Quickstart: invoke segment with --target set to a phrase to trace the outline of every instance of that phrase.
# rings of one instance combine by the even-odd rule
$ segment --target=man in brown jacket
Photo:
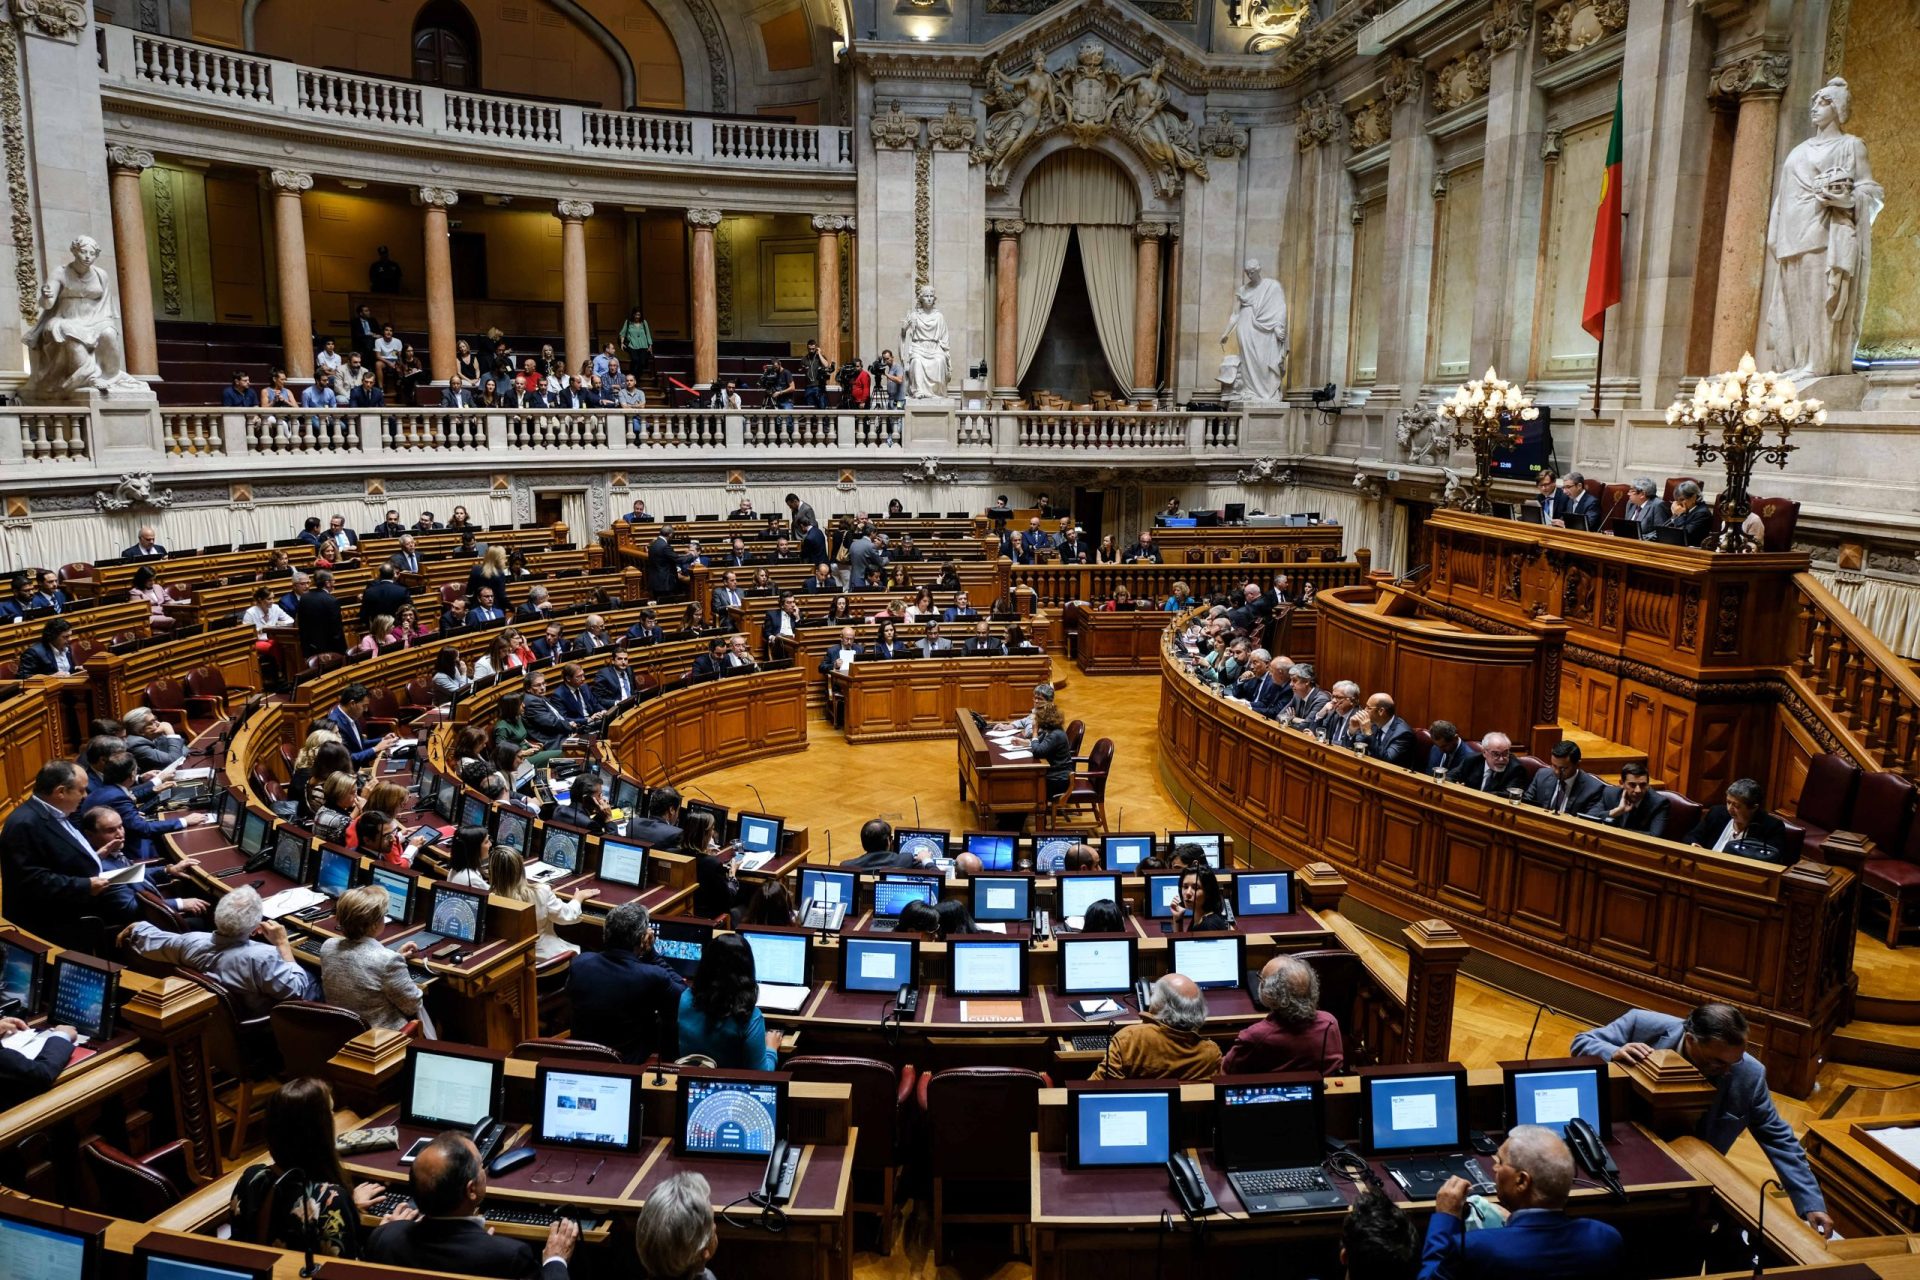
[[[1203,991],[1188,977],[1171,973],[1154,982],[1142,1022],[1124,1027],[1112,1038],[1106,1058],[1092,1074],[1091,1079],[1143,1079],[1212,1080],[1219,1072],[1222,1054],[1218,1046],[1200,1035],[1208,1015]]]

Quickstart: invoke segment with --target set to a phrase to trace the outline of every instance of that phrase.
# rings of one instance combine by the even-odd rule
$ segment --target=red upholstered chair
[[[1910,780],[1897,773],[1883,771],[1863,774],[1855,797],[1851,821],[1846,829],[1865,835],[1872,840],[1879,856],[1892,856],[1903,846],[1913,814],[1915,787]]]
[[[1547,762],[1537,757],[1530,755],[1521,755],[1516,758],[1525,773],[1527,785],[1531,784],[1533,777],[1542,769],[1548,768]]]
[[[405,717],[400,703],[387,686],[374,686],[369,688],[368,708],[363,721],[363,731],[372,734],[382,734],[395,730]]]
[[[1751,510],[1760,520],[1764,530],[1761,550],[1765,552],[1785,552],[1791,550],[1801,504],[1797,501],[1781,498],[1758,498],[1751,501]]]
[[[94,1184],[97,1210],[144,1221],[176,1206],[195,1186],[191,1170],[190,1144],[183,1138],[135,1157],[96,1136],[79,1147],[82,1165]]]
[[[1675,493],[1679,485],[1690,480],[1701,487],[1704,494],[1707,485],[1696,477],[1678,476],[1676,477],[1668,477],[1664,482],[1662,497],[1669,505],[1673,501]]]
[[[803,1056],[790,1059],[785,1068],[797,1080],[847,1084],[851,1087],[852,1123],[859,1129],[854,1159],[854,1175],[871,1184],[878,1178],[879,1200],[861,1200],[857,1186],[852,1206],[856,1212],[879,1214],[880,1253],[890,1255],[895,1224],[896,1183],[905,1159],[905,1142],[908,1132],[909,1107],[916,1093],[916,1070],[907,1064],[896,1073],[894,1067],[875,1059],[846,1056]]]
[[[282,1074],[309,1074],[333,1057],[345,1043],[368,1029],[363,1019],[352,1010],[324,1003],[294,1000],[277,1004],[270,1014],[272,1033],[283,1064]]]
[[[1698,824],[1704,807],[1675,791],[1662,790],[1655,793],[1667,800],[1668,814],[1665,838],[1685,843]]]
[[[1848,828],[1861,773],[1858,767],[1836,753],[1828,752],[1812,758],[1797,803],[1793,820],[1806,830],[1806,843],[1809,851],[1816,852],[1831,831]]]
[[[1798,862],[1807,852],[1808,829],[1795,821],[1783,818],[1784,837],[1782,843],[1780,861],[1782,865],[1790,866]]]
[[[1379,1046],[1367,1044],[1364,1034],[1367,1018],[1366,1002],[1370,999],[1370,979],[1363,960],[1355,953],[1342,947],[1293,952],[1293,957],[1307,963],[1314,971],[1320,982],[1320,1006],[1334,1017],[1341,1029],[1346,1067],[1378,1064]]]
[[[1920,822],[1909,823],[1905,840],[1897,849],[1867,860],[1861,871],[1861,884],[1867,895],[1862,902],[1884,904],[1888,916],[1884,939],[1889,948],[1898,947],[1909,907],[1920,900]]]
[[[243,699],[257,691],[255,687],[229,685],[221,668],[203,665],[190,671],[187,676],[188,704],[196,709],[205,704],[212,715],[219,716],[230,710],[236,698]]]
[[[171,721],[182,733],[190,735],[189,727],[190,722],[184,688],[180,682],[167,676],[146,684],[143,694],[143,702],[160,718]]]
[[[1625,510],[1627,500],[1632,486],[1625,484],[1610,483],[1603,486],[1603,492],[1600,496],[1600,514],[1603,531],[1609,519],[1617,519]]]
[[[932,1181],[935,1264],[944,1261],[944,1228],[948,1222],[1012,1224],[1016,1239],[1023,1242],[1030,1213],[1030,1135],[1037,1130],[1039,1089],[1052,1087],[1046,1074],[1015,1068],[980,1066],[946,1070],[921,1077],[918,1088]],[[949,1209],[949,1197],[960,1199],[964,1211]],[[964,1200],[953,1194],[964,1189]]]
[[[616,1051],[603,1044],[577,1039],[538,1038],[519,1042],[511,1056],[523,1059],[560,1059],[576,1062],[620,1063],[621,1059]]]

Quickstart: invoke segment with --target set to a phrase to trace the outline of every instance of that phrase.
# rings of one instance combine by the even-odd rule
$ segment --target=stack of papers
[[[785,1012],[798,1012],[810,994],[810,988],[802,986],[766,984],[759,985],[759,1004],[763,1009],[769,1008]]]
[[[29,1028],[0,1038],[0,1046],[20,1054],[24,1057],[31,1059],[37,1057],[43,1045],[53,1034],[52,1029],[36,1030]],[[86,1044],[88,1038],[83,1034],[76,1038],[76,1045]]]
[[[1005,760],[1024,760],[1033,758],[1031,750],[1004,748],[1001,752],[1001,758]]]
[[[132,864],[112,871],[104,872],[104,877],[110,885],[137,885],[145,882],[145,862]]]
[[[262,903],[266,918],[275,919],[300,911],[328,900],[325,895],[311,888],[300,886],[275,893]]]
[[[191,782],[200,781],[212,777],[214,770],[210,767],[199,767],[195,768],[174,769],[173,777],[176,782]]]
[[[758,871],[776,856],[772,851],[747,853],[740,855],[736,862],[736,871],[745,872],[751,872]]]

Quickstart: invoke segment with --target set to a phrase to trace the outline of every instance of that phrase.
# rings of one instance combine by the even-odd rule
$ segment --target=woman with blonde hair
[[[476,602],[482,588],[492,588],[494,606],[509,614],[513,608],[507,592],[509,580],[507,551],[503,544],[496,543],[489,545],[481,561],[470,570],[465,589],[470,605]]]
[[[396,619],[391,615],[381,614],[373,617],[370,621],[368,630],[350,652],[371,656],[393,647],[407,647],[408,638],[395,630]]]
[[[349,772],[335,772],[324,779],[320,785],[323,803],[314,814],[312,825],[314,834],[327,844],[347,845],[351,824],[362,806],[354,775]]]
[[[537,928],[535,958],[537,963],[580,952],[581,948],[559,937],[555,931],[556,925],[576,923],[583,915],[583,902],[595,892],[589,888],[579,890],[570,898],[562,898],[545,885],[529,882],[525,877],[523,860],[518,852],[509,846],[495,844],[489,856],[487,879],[494,895],[529,903],[534,910]]]
[[[323,943],[320,958],[321,981],[327,1003],[347,1008],[360,1015],[369,1027],[401,1031],[410,1019],[419,1018],[424,1035],[432,1039],[433,1029],[424,1009],[422,992],[409,974],[406,960],[416,949],[411,942],[391,950],[378,939],[390,903],[386,890],[375,883],[348,890],[337,898],[334,915],[343,936]]]

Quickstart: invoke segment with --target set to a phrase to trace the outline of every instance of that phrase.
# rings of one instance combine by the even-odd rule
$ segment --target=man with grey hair
[[[184,759],[187,753],[187,743],[172,724],[161,720],[148,706],[137,706],[127,711],[123,718],[128,749],[143,772],[160,771]]]
[[[1704,503],[1700,485],[1688,479],[1677,486],[1667,520],[1660,527],[1678,530],[1686,546],[1700,547],[1713,531],[1714,511]]]
[[[1332,694],[1317,687],[1317,671],[1311,663],[1291,664],[1288,675],[1291,697],[1284,709],[1287,720],[1298,728],[1310,728],[1330,703]]]
[[[1219,1074],[1221,1054],[1217,1045],[1201,1036],[1208,1015],[1207,1004],[1200,987],[1191,979],[1175,972],[1155,981],[1141,1022],[1123,1027],[1110,1041],[1106,1057],[1090,1076],[1094,1079],[1210,1080]]]
[[[1330,698],[1309,727],[1333,746],[1346,747],[1351,745],[1351,719],[1360,708],[1361,689],[1354,681],[1342,680],[1331,685]]]
[[[279,1003],[293,999],[318,999],[317,986],[296,958],[284,925],[264,919],[262,900],[254,889],[242,886],[227,893],[213,907],[213,932],[170,933],[142,920],[131,924],[119,934],[118,943],[135,957],[176,965],[211,976],[230,992],[243,1019],[265,1016]]]
[[[1630,485],[1622,515],[1624,519],[1632,520],[1639,528],[1640,536],[1644,537],[1647,531],[1665,524],[1670,517],[1670,511],[1667,503],[1659,497],[1657,488],[1652,480],[1642,477],[1634,480]]]
[[[686,983],[683,977],[662,960],[656,950],[656,931],[647,908],[636,900],[615,908],[605,919],[602,949],[577,955],[569,973],[567,990],[573,1008],[572,1031],[576,1039],[609,1046],[627,1063],[641,1063],[657,1052],[664,1058],[673,1058],[678,1002]]]
[[[1344,1050],[1341,1029],[1332,1015],[1319,1008],[1319,978],[1311,965],[1296,957],[1282,954],[1268,961],[1261,971],[1257,991],[1260,1004],[1269,1011],[1266,1017],[1242,1030],[1226,1053],[1221,1072],[1229,1075],[1289,1071],[1311,1071],[1322,1076],[1339,1073],[1344,1067]]]
[[[707,1266],[717,1250],[718,1239],[708,1180],[696,1172],[680,1172],[660,1184],[648,1196],[635,1224],[635,1251],[647,1280],[714,1280]]]
[[[1478,791],[1494,794],[1506,794],[1510,788],[1523,790],[1528,781],[1525,769],[1514,756],[1510,736],[1497,731],[1490,731],[1482,736],[1480,753],[1467,761],[1453,779],[1462,785]]]
[[[1508,1215],[1505,1227],[1467,1232],[1462,1214],[1472,1185],[1456,1176],[1443,1185],[1435,1197],[1435,1212],[1429,1221],[1419,1280],[1465,1280],[1552,1275],[1557,1280],[1599,1279],[1623,1274],[1626,1262],[1623,1238],[1614,1226],[1593,1219],[1569,1217],[1564,1210],[1575,1177],[1571,1152],[1558,1133],[1538,1125],[1516,1125],[1492,1158],[1497,1199]]]

